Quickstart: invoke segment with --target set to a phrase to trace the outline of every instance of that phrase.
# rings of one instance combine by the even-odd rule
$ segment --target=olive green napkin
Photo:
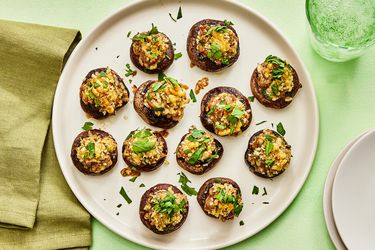
[[[0,164],[0,249],[17,249],[21,248],[34,249],[49,249],[83,247],[90,245],[91,241],[91,235],[90,216],[79,203],[70,190],[63,177],[55,155],[50,126],[52,104],[54,92],[65,61],[81,38],[80,31],[74,30],[0,20]]]

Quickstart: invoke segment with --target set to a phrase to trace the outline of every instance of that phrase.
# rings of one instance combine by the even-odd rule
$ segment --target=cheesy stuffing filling
[[[262,90],[262,94],[269,100],[276,101],[281,98],[288,102],[292,101],[292,97],[286,95],[286,93],[290,92],[294,89],[293,75],[292,70],[289,64],[277,57],[273,56],[268,56],[263,64],[258,64],[257,69],[258,75],[257,79],[258,85]]]
[[[94,173],[99,173],[109,167],[113,164],[111,156],[117,149],[117,144],[112,137],[108,136],[104,136],[93,134],[89,130],[89,136],[81,139],[80,145],[75,149],[76,151],[78,160],[82,163],[83,167]]]
[[[165,77],[163,81],[159,81],[155,82],[150,86],[145,94],[144,103],[145,106],[154,111],[155,116],[164,116],[168,118],[173,120],[178,121],[182,118],[184,113],[184,109],[187,103],[191,100],[187,98],[186,91],[188,87],[184,85],[177,82],[177,80],[170,77]]]
[[[159,231],[164,231],[167,227],[171,227],[175,226],[180,223],[183,217],[187,210],[187,199],[186,195],[179,193],[174,193],[172,187],[169,187],[168,190],[160,190],[150,195],[146,202],[146,204],[143,209],[146,213],[144,215],[144,219],[146,220]]]
[[[207,164],[213,160],[219,158],[218,152],[219,150],[216,146],[213,136],[209,134],[204,132],[203,130],[199,130],[194,127],[192,127],[189,132],[185,137],[180,143],[177,148],[176,154],[178,158],[182,158],[189,164],[193,166],[197,164]]]
[[[157,137],[154,132],[149,129],[144,128],[144,129],[133,131],[124,142],[124,148],[123,155],[131,164],[136,166],[143,165],[150,165],[155,164],[161,159],[166,156],[164,152],[164,145]]]
[[[206,198],[204,206],[204,210],[211,215],[223,221],[227,220],[229,216],[234,215],[238,216],[242,209],[242,199],[237,188],[235,188],[232,184],[228,183],[214,183],[212,187],[209,189],[207,198]]]
[[[211,98],[208,102],[205,108],[208,118],[208,122],[214,126],[215,133],[221,136],[232,135],[238,134],[242,131],[241,129],[249,124],[250,114],[250,110],[246,110],[245,105],[235,95],[224,92]]]
[[[276,175],[288,168],[291,158],[291,146],[280,136],[275,136],[271,130],[265,129],[264,131],[251,141],[249,146],[252,150],[252,153],[248,154],[247,159],[255,169],[255,171],[264,175],[271,177]]]
[[[236,34],[230,29],[226,26],[216,25],[209,25],[205,24],[200,26],[197,34],[196,41],[196,48],[198,52],[203,54],[216,64],[219,65],[228,65],[230,59],[234,57],[238,53],[237,49],[238,45],[238,38]]]
[[[96,72],[92,74],[89,78],[85,80],[84,84],[80,87],[82,101],[87,105],[93,105],[104,115],[108,113],[113,114],[117,108],[121,107],[124,103],[128,102],[129,97],[124,85],[120,81],[115,73],[111,69],[107,68],[106,70],[100,72]]]

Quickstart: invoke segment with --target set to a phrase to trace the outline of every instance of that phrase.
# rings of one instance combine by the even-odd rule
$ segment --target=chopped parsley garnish
[[[255,195],[253,194],[258,195],[259,191],[259,188],[258,187],[254,185],[253,187],[252,194]]]
[[[272,150],[274,146],[273,143],[268,140],[266,140],[265,151],[265,155],[268,156]]]
[[[229,26],[230,25],[234,25],[233,22],[230,21],[225,19],[224,22],[225,25]]]
[[[263,196],[267,195],[267,191],[265,187],[263,187],[263,192],[262,196]]]
[[[135,180],[139,177],[135,176],[130,179],[129,180],[129,181],[134,182],[135,182]]]
[[[165,109],[162,107],[154,107],[153,110],[156,111],[162,111]]]
[[[269,202],[261,202],[264,204],[269,204]]]
[[[276,56],[269,55],[265,60],[265,62],[275,64],[282,68],[284,68],[284,67],[286,63],[285,61]]]
[[[209,115],[213,113],[217,108],[217,105],[213,106],[208,112],[207,115]]]
[[[97,88],[101,86],[100,83],[96,82],[94,84],[95,89],[96,88]]]
[[[177,80],[171,77],[164,77],[164,80],[168,80],[170,82],[175,85],[179,85],[179,84]]]
[[[243,220],[242,219],[239,223],[240,226],[243,226],[245,224]]]
[[[139,41],[147,38],[147,35],[144,33],[139,34],[135,35],[132,39],[134,41]]]
[[[100,77],[105,77],[106,75],[107,74],[103,71],[102,70],[99,74]]]
[[[273,165],[275,160],[273,159],[267,159],[266,158],[265,163],[267,166],[272,166]]]
[[[128,39],[129,38],[132,32],[133,31],[129,31],[127,34]]]
[[[166,196],[161,199],[156,199],[152,200],[153,204],[153,209],[158,213],[162,213],[166,214],[170,217],[172,217],[175,213],[184,212],[185,210],[185,200],[182,200],[178,203],[176,199],[175,195],[168,191],[167,190],[166,195]]]
[[[90,158],[94,158],[95,156],[95,143],[91,142],[89,142],[85,147],[86,149],[89,153]]]
[[[219,44],[215,42],[213,42],[210,47],[210,51],[207,54],[208,57],[211,58],[215,59],[216,60],[220,59],[222,56],[221,48],[220,44]]]
[[[145,184],[142,183],[138,186],[141,187],[145,187]]]
[[[108,87],[108,82],[107,81],[103,81],[103,87],[106,88]]]
[[[257,125],[255,126],[260,125],[264,123],[268,121],[265,120],[260,122],[254,125]]]
[[[277,125],[277,131],[280,135],[284,136],[286,133],[285,129],[284,128],[282,123],[280,121]]]
[[[243,208],[243,206],[244,205],[238,204],[238,199],[236,198],[234,205],[234,213],[237,218],[241,212]]]
[[[219,104],[222,105],[226,104],[226,102],[223,98],[223,100],[221,100]]]
[[[208,30],[206,34],[206,36],[211,35],[213,31],[220,32],[222,32],[228,29],[228,27],[219,25],[215,25],[217,26],[211,26]]]
[[[165,85],[165,82],[164,81],[161,81],[157,82],[153,85],[152,90],[153,92],[157,92],[164,83]]]
[[[159,81],[163,81],[166,76],[163,72],[159,72],[158,75],[158,79]]]
[[[237,218],[240,213],[241,213],[243,206],[244,205],[239,204],[239,195],[238,195],[235,197],[231,195],[228,195],[226,194],[224,189],[219,188],[217,191],[220,192],[214,197],[217,199],[221,202],[225,203],[226,204],[230,203],[234,205],[234,213]]]
[[[152,134],[151,130],[149,129],[145,129],[141,130],[134,134],[134,137],[139,138],[146,138],[151,136]]]
[[[150,31],[147,32],[147,35],[158,34],[159,32],[156,26],[155,27],[153,23],[152,22],[152,27]]]
[[[177,20],[182,18],[182,9],[180,5],[179,8],[177,16]]]
[[[169,13],[170,18],[175,22],[177,22],[177,20],[173,17],[171,13]]]
[[[179,53],[175,53],[174,56],[174,60],[176,60],[182,57],[182,53],[180,51]]]
[[[131,204],[132,202],[131,198],[128,196],[124,188],[122,186],[119,193],[120,193],[120,194],[125,200],[128,204]]]
[[[227,65],[229,64],[229,59],[225,58],[222,58],[221,60],[222,64]]]
[[[181,183],[181,187],[184,192],[189,196],[194,195],[196,196],[197,194],[197,190],[196,192],[195,188],[189,186],[188,183],[192,183],[191,182],[183,172],[179,172],[181,173],[176,174],[180,176],[179,179],[179,183]]]
[[[135,41],[139,41],[144,39],[148,37],[147,36],[154,34],[158,34],[159,32],[156,26],[155,27],[153,23],[152,22],[152,27],[148,32],[142,33],[139,34],[139,33],[134,36],[133,36],[132,40]]]
[[[193,90],[191,88],[189,95],[191,99],[193,102],[194,104],[197,100]]]
[[[272,78],[275,79],[280,79],[282,76],[284,72],[284,68],[278,67],[277,68],[273,68],[272,73]]]
[[[198,161],[202,159],[203,155],[203,151],[205,150],[205,146],[201,145],[192,155],[188,161],[186,162],[189,163],[191,165],[195,165]]]
[[[197,140],[198,139],[202,137],[205,132],[202,130],[198,130],[197,128],[193,128],[192,132],[188,137],[187,139],[190,141],[192,141],[192,142]]]
[[[117,205],[117,208],[119,208],[123,205],[121,203]]]
[[[132,150],[136,153],[148,152],[149,151],[155,148],[155,143],[146,138],[147,139],[141,138],[134,142],[132,146]]]
[[[125,76],[127,77],[131,76],[135,76],[136,72],[136,71],[131,69],[130,64],[126,64],[125,67],[126,65],[126,71]]]
[[[217,129],[221,129],[221,130],[225,129],[225,126],[224,126],[220,124],[216,124],[215,126]]]
[[[268,140],[272,142],[273,138],[270,134],[264,134],[264,137]]]
[[[91,130],[94,124],[91,122],[85,122],[82,128],[82,129],[86,131]]]
[[[273,95],[277,95],[279,92],[279,86],[275,83],[274,82],[271,86],[272,93]]]
[[[237,106],[235,106],[232,111],[231,114],[233,116],[237,118],[237,119],[241,119],[242,117],[245,113],[246,112],[242,111],[242,109]]]

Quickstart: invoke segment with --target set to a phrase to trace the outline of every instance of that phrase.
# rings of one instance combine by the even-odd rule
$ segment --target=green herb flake
[[[201,145],[192,155],[188,161],[186,162],[189,163],[191,165],[195,165],[198,161],[202,159],[204,150],[205,150],[205,146]]]
[[[150,129],[143,129],[134,134],[134,137],[139,138],[146,138],[152,136],[152,133]]]
[[[239,223],[240,226],[243,226],[245,224],[243,220],[242,219]]]
[[[162,111],[165,109],[162,107],[154,107],[153,110],[156,111]]]
[[[188,183],[192,183],[191,182],[183,172],[179,172],[181,173],[176,174],[180,176],[179,179],[179,183],[181,183],[181,187],[184,192],[188,195],[190,196],[194,195],[195,197],[197,194],[197,190],[196,192],[195,188],[189,186]]]
[[[129,31],[127,34],[128,39],[129,38],[132,32],[133,31]]]
[[[95,89],[96,88],[97,88],[101,86],[100,83],[96,82],[94,84]]]
[[[253,195],[258,195],[259,191],[259,188],[258,187],[254,185],[253,187],[252,194]]]
[[[90,158],[94,158],[95,156],[95,143],[91,142],[89,142],[85,147],[86,149],[89,153]]]
[[[238,201],[239,197],[236,197],[234,205],[234,213],[237,218],[241,212],[243,208],[243,205],[238,203]]]
[[[229,64],[229,59],[227,58],[222,58],[221,60],[222,64],[227,65]]]
[[[198,130],[197,128],[193,128],[192,133],[188,136],[188,140],[191,141],[195,141],[200,138],[202,137],[205,132],[202,130]]]
[[[275,79],[280,79],[282,76],[284,72],[284,68],[278,67],[277,68],[273,68],[272,73],[272,78]]]
[[[159,32],[156,26],[155,27],[153,23],[152,22],[152,27],[150,31],[147,32],[148,35],[156,34],[160,33]]]
[[[117,208],[119,208],[123,205],[121,203],[117,205]]]
[[[213,113],[217,108],[217,105],[213,106],[208,112],[207,115],[209,115]]]
[[[108,87],[108,82],[107,81],[103,81],[103,87],[106,88]]]
[[[197,102],[197,100],[193,90],[191,88],[189,95],[190,97],[193,102],[193,103]]]
[[[267,159],[266,158],[265,163],[267,166],[272,166],[275,160],[273,159]]]
[[[275,83],[274,82],[271,86],[272,93],[273,95],[277,95],[279,92],[279,86]]]
[[[224,100],[221,100],[219,104],[221,105],[225,105],[226,104],[226,100],[222,99]]]
[[[263,187],[263,192],[262,196],[264,196],[268,194],[266,189],[267,188]]]
[[[171,13],[169,13],[170,18],[175,22],[177,22],[177,20],[173,17]]]
[[[284,68],[284,67],[286,63],[285,61],[276,56],[270,55],[266,57],[265,62],[275,64],[282,68]]]
[[[120,194],[125,200],[128,204],[131,204],[132,202],[131,198],[128,196],[124,188],[122,186],[119,193],[120,193]]]
[[[171,77],[164,77],[164,80],[166,80],[170,82],[175,85],[179,85],[178,81],[175,79]]]
[[[261,202],[264,204],[269,204],[269,202]]]
[[[270,134],[264,134],[264,137],[271,142],[272,142],[273,138]]]
[[[182,53],[180,51],[179,53],[175,53],[174,56],[174,60],[176,60],[182,57]]]
[[[147,152],[155,148],[155,143],[151,141],[148,139],[141,138],[137,140],[136,140],[133,144],[132,148],[133,152],[138,153]]]
[[[267,122],[266,120],[260,122],[256,124],[255,125],[257,126]]]
[[[165,85],[165,82],[163,81],[159,81],[157,82],[153,85],[152,90],[153,92],[157,92],[164,83]]]
[[[224,126],[220,124],[216,124],[215,126],[216,128],[221,130],[225,129],[225,126]]]
[[[182,9],[180,5],[179,8],[177,16],[177,20],[182,18]]]
[[[253,96],[249,96],[248,99],[250,102],[254,102],[255,97]]]
[[[280,135],[284,136],[286,133],[285,129],[284,128],[282,123],[280,121],[277,125],[277,131]]]
[[[138,186],[141,188],[141,187],[145,187],[145,184],[142,183]]]
[[[106,73],[103,71],[102,70],[99,74],[100,77],[106,77]]]
[[[135,180],[139,177],[135,176],[130,179],[128,180],[131,182],[135,182]]]
[[[85,122],[82,128],[82,129],[86,131],[91,130],[94,124],[91,122]]]
[[[230,21],[225,19],[224,22],[225,25],[229,26],[230,25],[234,25],[233,22]]]
[[[152,200],[152,201],[154,205],[153,207],[156,212],[165,214],[171,217],[176,213],[185,212],[186,210],[185,206],[186,204],[185,200],[182,200],[178,203],[176,199],[175,195],[168,191],[167,190],[166,195],[166,196],[161,199],[156,199]]]
[[[210,47],[210,51],[207,54],[207,56],[216,60],[220,59],[222,57],[221,46],[221,45],[215,42],[213,42]]]
[[[268,156],[272,150],[274,146],[273,143],[268,140],[266,141],[265,150],[265,155]]]
[[[235,106],[231,113],[231,115],[237,118],[237,119],[241,119],[245,113],[242,109],[237,106]]]
[[[165,77],[167,77],[163,72],[159,72],[158,75],[158,79],[159,81],[163,81]]]
[[[136,74],[136,71],[132,69],[131,70],[130,64],[127,63],[125,66],[126,66],[126,70],[125,77],[133,76],[133,78]]]

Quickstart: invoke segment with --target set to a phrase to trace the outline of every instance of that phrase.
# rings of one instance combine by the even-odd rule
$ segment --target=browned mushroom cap
[[[217,219],[219,218],[211,214],[207,211],[205,207],[207,198],[209,198],[210,194],[209,195],[209,190],[213,187],[214,183],[224,184],[227,183],[231,185],[236,189],[237,189],[237,196],[242,199],[241,196],[241,191],[239,186],[236,182],[231,179],[222,177],[218,177],[214,178],[211,178],[204,182],[200,189],[199,189],[197,197],[197,200],[204,213],[209,216]],[[234,218],[234,216],[238,216],[242,209],[242,202],[241,204],[237,204],[238,206],[234,208],[234,209],[227,217],[223,218],[222,217],[223,221],[228,220],[230,220]]]
[[[150,164],[144,163],[142,163],[138,165],[133,164],[130,158],[131,157],[133,157],[131,155],[127,157],[123,154],[128,146],[125,142],[130,139],[134,133],[138,132],[140,130],[135,130],[131,132],[125,140],[123,144],[122,150],[123,158],[126,163],[128,166],[136,168],[138,170],[147,172],[152,171],[156,169],[162,165],[165,160],[167,156],[168,150],[167,144],[165,140],[162,135],[158,132],[154,131],[152,131],[153,135],[155,135],[157,141],[156,143],[162,146],[162,151],[160,155],[158,155],[159,159],[154,163]]]
[[[107,137],[111,139],[116,143],[115,139],[109,134],[108,133],[101,130],[96,129],[92,129],[94,130],[85,131],[78,134],[73,143],[71,150],[71,156],[73,163],[78,170],[87,175],[101,175],[109,171],[114,167],[117,162],[118,155],[117,148],[117,143],[116,145],[116,149],[112,152],[109,153],[109,156],[112,162],[112,164],[103,169],[98,172],[94,172],[90,167],[83,164],[78,158],[76,149],[81,146],[81,140],[85,138],[89,137],[93,135],[97,135],[102,138]]]
[[[189,172],[193,174],[200,175],[205,173],[212,169],[219,161],[223,155],[224,149],[222,145],[218,140],[214,138],[215,148],[216,146],[217,151],[216,153],[218,157],[216,158],[211,159],[213,160],[203,162],[199,160],[193,165],[189,164],[187,159],[184,157],[179,157],[178,150],[179,150],[179,146],[177,148],[176,153],[176,160],[180,167],[181,167]],[[190,132],[186,134],[182,137],[182,138],[179,145],[182,143],[189,134]]]
[[[210,120],[208,116],[208,112],[206,111],[206,107],[211,99],[220,94],[221,93],[226,93],[231,94],[238,98],[240,102],[244,104],[245,108],[248,112],[250,115],[249,121],[246,125],[241,127],[242,132],[246,130],[250,125],[252,117],[251,112],[251,108],[249,100],[239,91],[236,89],[232,87],[228,87],[222,86],[224,87],[217,87],[213,89],[206,93],[202,99],[201,104],[201,108],[200,119],[203,126],[209,131],[213,133],[215,133],[215,131],[214,124],[210,122]]]
[[[285,138],[278,133],[272,130],[266,129],[265,130],[261,130],[257,132],[252,136],[251,137],[248,143],[248,147],[244,155],[245,161],[249,167],[250,171],[254,173],[256,175],[263,178],[272,178],[277,176],[283,173],[289,165],[291,158],[291,154],[286,154],[287,165],[283,169],[279,170],[273,170],[271,169],[271,165],[267,165],[265,161],[259,161],[258,163],[254,162],[253,164],[250,162],[249,157],[253,153],[256,148],[261,146],[262,145],[257,145],[256,141],[259,137],[261,135],[265,133],[265,131],[268,131],[268,135],[270,133],[276,138],[281,138],[283,143],[284,143],[286,148],[290,151],[291,147],[286,141]]]
[[[146,53],[140,49],[140,53],[135,53],[135,46],[137,46],[139,42],[140,41],[135,41],[134,38],[130,48],[130,57],[132,62],[137,68],[146,73],[153,74],[165,71],[167,69],[170,67],[174,60],[174,51],[172,43],[168,36],[167,36],[163,33],[159,32],[155,34],[154,34],[162,37],[166,39],[167,48],[163,55],[160,55],[164,58],[159,62],[158,61],[156,68],[154,69],[150,69],[140,63],[140,58],[145,58],[146,55],[141,55],[141,53]],[[144,32],[140,34],[145,34],[145,32]]]
[[[182,215],[182,217],[180,221],[175,225],[169,225],[165,227],[163,231],[161,231],[147,219],[146,220],[145,215],[148,213],[145,209],[145,207],[148,202],[148,200],[152,195],[161,190],[166,190],[167,192],[170,187],[173,190],[174,194],[180,194],[185,196],[186,197],[178,188],[170,184],[166,184],[165,183],[161,184],[158,184],[154,186],[149,189],[142,195],[140,203],[139,212],[140,218],[142,222],[146,227],[152,231],[157,234],[167,234],[172,232],[175,231],[180,228],[185,221],[187,217],[189,210],[189,204],[187,198],[184,206],[184,210],[181,215]]]
[[[124,91],[125,91],[124,95],[126,96],[126,101],[123,100],[121,105],[117,106],[114,111],[113,113],[107,113],[109,112],[104,113],[100,111],[100,108],[96,107],[94,102],[93,104],[89,103],[86,104],[83,100],[83,98],[82,87],[87,84],[87,81],[91,78],[92,74],[103,72],[106,72],[107,68],[98,68],[90,71],[85,77],[82,83],[80,91],[80,103],[83,110],[91,116],[96,119],[102,119],[111,115],[114,115],[116,111],[117,110],[126,105],[129,99],[129,91],[125,85],[122,78],[114,71],[115,70],[110,69],[113,75],[114,74],[118,81],[115,81],[115,83],[119,84],[124,87]]]
[[[273,100],[269,97],[264,94],[265,88],[262,88],[259,84],[259,74],[257,66],[253,71],[250,82],[251,89],[253,94],[260,103],[267,107],[271,108],[280,109],[284,108],[289,105],[292,101],[292,98],[296,95],[298,91],[302,86],[302,85],[299,81],[299,79],[297,73],[294,68],[290,65],[288,65],[292,73],[293,79],[293,87],[291,91],[289,92],[282,93],[280,97],[276,100]]]
[[[219,20],[206,19],[198,22],[192,26],[189,32],[187,40],[187,51],[192,64],[197,66],[203,70],[210,72],[214,72],[222,70],[234,64],[237,60],[240,54],[240,49],[238,36],[235,30],[232,26],[225,23]],[[211,60],[204,54],[197,50],[197,38],[199,31],[201,27],[206,25],[213,26],[221,25],[219,26],[224,26],[231,30],[235,34],[237,42],[237,49],[236,47],[237,52],[234,56],[229,59],[227,64],[217,64]]]

